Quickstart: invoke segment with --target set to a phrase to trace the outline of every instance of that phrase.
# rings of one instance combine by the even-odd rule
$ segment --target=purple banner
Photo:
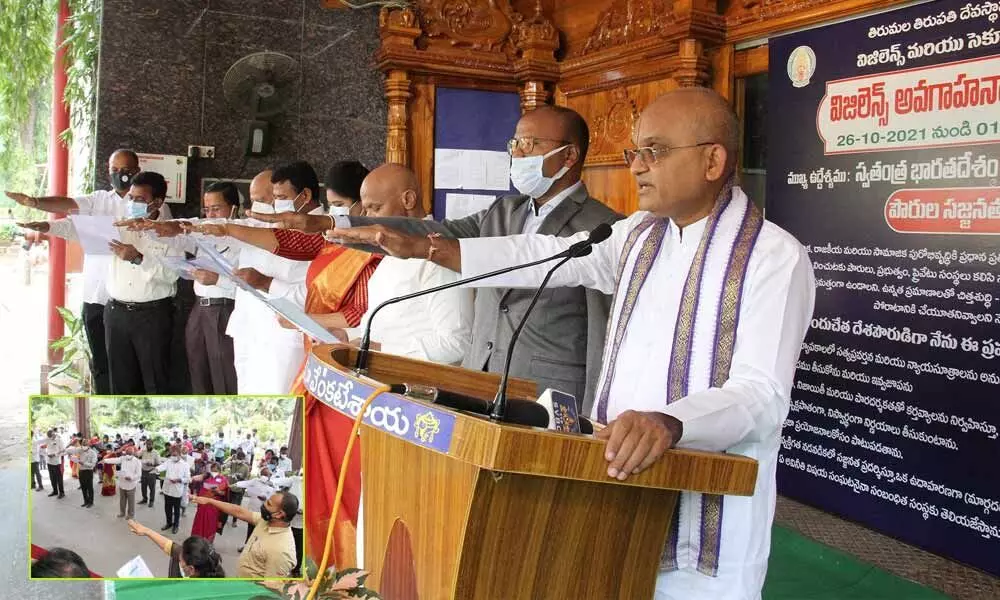
[[[779,458],[778,491],[943,555],[1000,575],[1000,478],[995,474],[1000,442],[1000,80],[1000,3],[941,0],[769,40],[767,218],[794,234],[810,253],[818,286],[814,318],[801,355]]]
[[[374,399],[367,409],[363,420],[364,424],[417,445],[444,453],[449,452],[456,416],[451,412],[428,407],[417,402],[389,393],[382,393]],[[337,411],[352,419],[356,418],[366,398],[374,391],[375,387],[341,374],[311,354],[304,375],[304,383],[307,390],[320,401]]]

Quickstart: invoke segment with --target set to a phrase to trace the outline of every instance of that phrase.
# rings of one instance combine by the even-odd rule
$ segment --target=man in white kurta
[[[596,436],[607,441],[608,475],[621,481],[647,467],[673,446],[739,454],[759,461],[757,485],[752,497],[725,497],[718,553],[706,568],[702,562],[700,494],[682,493],[676,545],[669,545],[677,564],[661,568],[656,585],[656,600],[752,600],[760,597],[766,571],[776,492],[775,474],[782,424],[787,414],[795,366],[814,305],[814,279],[806,251],[792,236],[771,223],[763,222],[739,187],[730,188],[738,143],[738,123],[727,103],[713,91],[702,88],[685,88],[666,94],[646,108],[638,122],[637,149],[626,151],[626,160],[638,184],[640,212],[614,225],[611,238],[594,247],[592,255],[572,260],[556,272],[549,285],[585,286],[616,294],[594,416],[609,425]],[[565,238],[525,235],[502,238],[431,241],[437,251],[436,260],[466,277],[554,255],[588,235]],[[721,298],[728,276],[725,259],[738,255],[736,243],[724,237],[737,235],[755,214],[757,227],[746,248],[751,248],[740,283],[731,361],[720,385],[712,385],[709,375],[718,356],[713,318],[702,318],[702,309]],[[668,376],[681,324],[677,314],[693,300],[681,298],[691,272],[701,273],[690,351],[684,352],[688,376],[685,394],[675,397]],[[333,232],[349,242],[377,242],[390,254],[402,257],[427,256],[428,242],[376,226]],[[498,277],[476,284],[505,287],[530,287],[539,285],[549,265]],[[703,238],[724,241],[715,253],[698,248]],[[642,254],[655,230],[663,238]],[[705,259],[699,269],[691,269],[699,254]],[[630,315],[620,330],[623,314]]]
[[[283,394],[291,390],[293,381],[304,358],[304,348],[301,332],[281,327],[274,312],[245,289],[237,289],[234,308],[225,332],[233,338],[238,391],[242,394]],[[262,249],[243,244],[239,258],[239,272],[266,297],[288,299],[300,307],[304,305],[306,293],[305,281],[309,263],[282,258]],[[255,177],[251,184],[250,193],[256,211],[273,202],[275,189],[280,189],[281,201],[297,196],[285,189],[291,185],[286,179],[278,187],[271,183],[273,171],[264,171]],[[295,202],[298,210],[310,214],[321,214],[324,210],[316,203],[304,202],[301,194]],[[251,226],[268,226],[248,218],[244,224]]]
[[[387,306],[380,310],[372,323],[371,332],[372,347],[386,353],[446,364],[460,364],[471,345],[474,310],[474,290],[456,287]],[[427,260],[407,260],[385,256],[368,282],[368,307],[358,327],[346,330],[348,337],[354,340],[361,337],[375,310],[383,301],[457,281],[459,274]],[[373,170],[363,181],[360,194],[366,217],[392,217],[429,218],[422,207],[416,176],[410,169],[397,164],[385,164]]]

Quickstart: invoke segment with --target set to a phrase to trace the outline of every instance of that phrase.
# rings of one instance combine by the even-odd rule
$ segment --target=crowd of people
[[[405,165],[384,164],[369,172],[354,160],[331,167],[323,196],[314,167],[299,160],[257,173],[250,186],[250,212],[240,211],[238,192],[226,182],[208,188],[202,198],[203,219],[173,219],[163,203],[167,188],[160,174],[139,171],[134,152],[120,149],[109,158],[112,189],[77,198],[9,196],[21,204],[55,213],[82,212],[115,216],[122,234],[111,246],[111,266],[101,268],[105,310],[85,309],[85,314],[102,315],[112,393],[157,393],[167,389],[170,307],[178,275],[160,259],[211,246],[236,267],[234,279],[203,269],[195,271],[197,302],[186,329],[190,371],[205,370],[207,392],[247,394],[305,392],[298,374],[311,341],[272,313],[261,297],[291,300],[341,341],[356,344],[362,326],[371,325],[373,350],[494,373],[502,370],[517,324],[532,305],[509,373],[575,396],[582,411],[607,426],[595,435],[606,442],[607,477],[622,481],[644,469],[675,445],[754,457],[760,465],[756,494],[745,498],[683,493],[676,531],[684,533],[668,544],[657,580],[657,598],[757,596],[764,581],[774,503],[777,454],[798,353],[810,321],[815,296],[812,268],[802,245],[765,219],[735,180],[740,125],[727,100],[706,88],[679,88],[646,105],[623,157],[638,189],[638,211],[625,218],[592,196],[582,180],[591,134],[585,119],[569,108],[546,105],[523,114],[508,144],[511,183],[520,193],[501,196],[486,209],[465,218],[440,222],[430,219],[415,173]],[[333,564],[356,565],[355,531],[358,524],[361,478],[357,460],[349,464],[343,503],[334,510],[331,497],[350,430],[350,420],[306,395],[307,461],[333,466],[310,474],[310,489],[320,489],[306,523],[321,539],[331,512],[335,519]],[[371,309],[386,299],[566,252],[599,225],[610,224],[611,236],[546,279],[544,266],[480,281],[476,290],[459,287],[388,307],[370,324]],[[71,238],[72,226],[56,221],[26,226]],[[217,506],[213,490],[198,502]],[[535,304],[534,288],[548,281]]]
[[[78,434],[68,435],[63,428],[46,430],[46,435],[32,434],[32,486],[43,492],[40,464],[46,464],[52,491],[49,497],[65,498],[64,473],[68,462],[72,477],[78,478],[83,499],[82,509],[95,506],[95,472],[99,477],[101,496],[120,498],[118,518],[125,519],[133,533],[151,538],[170,558],[170,577],[221,577],[225,574],[213,545],[216,535],[223,534],[231,516],[233,529],[239,520],[247,523],[245,542],[240,548],[240,577],[299,576],[303,549],[301,497],[303,472],[294,468],[287,446],[264,448],[260,454],[255,430],[234,443],[226,440],[223,431],[212,441],[189,436],[187,430],[177,431],[157,449],[151,436],[140,435],[138,440],[118,434],[85,439]],[[136,490],[141,497],[137,504],[153,508],[158,494],[163,496],[165,523],[159,530],[177,535],[189,505],[197,505],[189,537],[179,545],[136,520]],[[266,523],[264,530],[280,534],[263,536],[257,528]]]

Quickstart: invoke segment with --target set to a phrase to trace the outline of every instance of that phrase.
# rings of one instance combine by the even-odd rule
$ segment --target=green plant
[[[0,225],[0,241],[5,241],[9,242],[14,240],[19,230],[15,224],[11,223],[5,223],[2,225]]]
[[[51,386],[65,392],[77,392],[88,393],[92,390],[89,371],[90,357],[90,351],[83,326],[83,320],[64,307],[56,307],[65,324],[66,334],[49,345],[52,350],[62,350],[62,360],[49,374],[49,382]],[[75,390],[54,381],[59,375],[64,375],[79,383],[79,390]],[[82,358],[85,366],[83,372],[76,367]]]
[[[99,53],[102,0],[69,0],[71,15],[66,25],[63,45],[66,50],[67,81],[63,98],[70,109],[71,123],[69,128],[60,133],[60,137],[66,145],[78,144],[84,147],[75,149],[86,158],[86,165],[79,172],[78,188],[88,190],[93,188],[95,148],[93,142],[96,138],[96,110],[97,66]]]
[[[318,600],[381,600],[381,596],[376,592],[365,587],[365,582],[368,576],[368,572],[353,568],[337,571],[335,567],[330,567],[324,572],[315,597]],[[307,557],[305,567],[304,580],[291,583],[281,582],[259,582],[259,584],[279,592],[284,600],[304,600],[308,597],[309,591],[318,574],[319,567],[313,560]]]

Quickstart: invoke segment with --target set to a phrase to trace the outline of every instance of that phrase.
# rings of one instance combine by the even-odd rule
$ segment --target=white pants
[[[234,359],[239,395],[249,395],[288,394],[305,356],[303,346],[277,345],[256,340],[237,338],[234,341]]]

